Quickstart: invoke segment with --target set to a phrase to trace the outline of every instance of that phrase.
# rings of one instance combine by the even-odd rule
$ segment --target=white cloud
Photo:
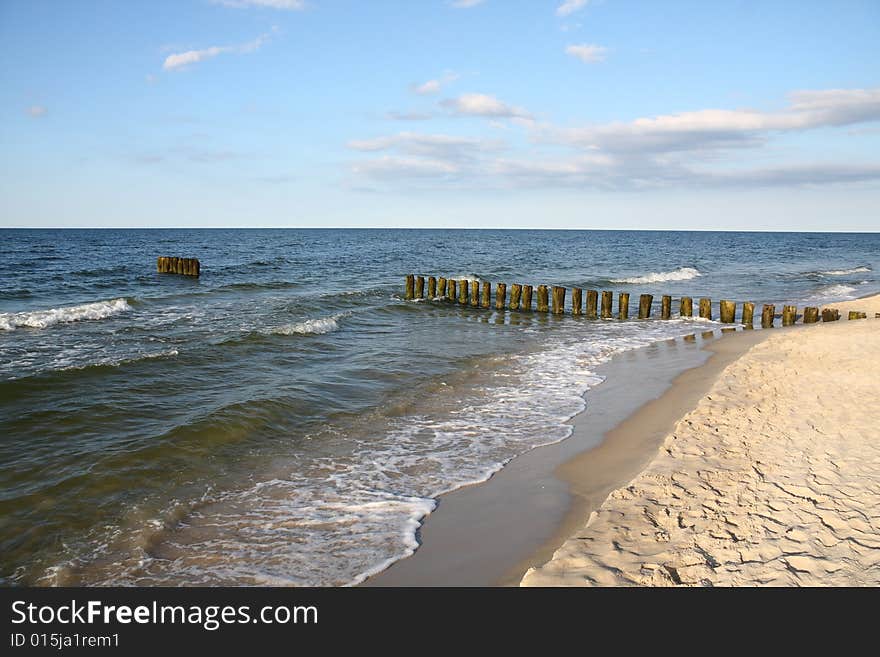
[[[451,4],[452,7],[459,8],[470,8],[481,4],[486,0],[454,0]]]
[[[428,95],[438,93],[443,87],[459,78],[458,74],[450,72],[447,72],[440,78],[429,80],[421,84],[414,84],[411,88],[414,93],[421,95]]]
[[[469,159],[477,153],[499,150],[504,147],[503,141],[438,134],[423,134],[408,132],[402,132],[395,135],[385,136],[372,139],[350,141],[347,145],[349,149],[365,152],[377,152],[395,149],[410,155],[459,160]]]
[[[558,141],[584,148],[596,148],[610,152],[670,152],[715,150],[735,147],[754,146],[764,143],[772,133],[804,130],[822,127],[848,125],[859,122],[880,120],[880,88],[874,89],[799,91],[790,94],[790,106],[782,111],[768,112],[746,109],[735,110],[709,109],[637,119],[628,123],[616,122],[596,126],[557,131]]]
[[[246,8],[250,7],[269,8],[283,10],[302,10],[306,8],[306,4],[305,0],[211,0],[213,3],[235,8]]]
[[[48,111],[46,107],[41,105],[33,105],[27,108],[26,113],[32,118],[41,118],[47,115]]]
[[[174,53],[167,56],[163,64],[163,70],[173,70],[180,69],[215,57],[224,53],[244,54],[256,51],[269,40],[271,33],[266,33],[247,43],[230,46],[213,46],[205,49],[191,50],[180,53]],[[274,33],[277,28],[273,28]]]
[[[349,142],[348,147],[361,152],[365,159],[352,167],[355,173],[379,181],[387,188],[485,189],[554,188],[622,190],[669,188],[814,186],[844,184],[880,184],[880,158],[870,156],[859,161],[834,161],[828,150],[785,153],[785,160],[767,161],[776,154],[759,148],[777,135],[816,129],[826,129],[880,121],[880,89],[833,89],[791,92],[786,107],[772,111],[749,109],[705,109],[574,128],[562,128],[522,118],[519,111],[490,96],[471,94],[443,103],[458,113],[486,117],[489,125],[504,117],[502,125],[521,124],[529,130],[530,141],[515,147],[502,141],[451,135],[429,135],[405,132],[379,138]]]
[[[441,104],[459,115],[478,116],[497,118],[511,118],[532,119],[531,115],[525,109],[508,105],[491,95],[471,93],[462,95],[456,98],[444,100]]]
[[[352,169],[355,174],[365,175],[371,178],[397,180],[401,178],[424,177],[435,178],[439,176],[444,177],[460,173],[460,167],[454,163],[442,160],[433,159],[390,156],[384,156],[377,159],[361,162],[353,165]]]
[[[595,63],[604,61],[608,49],[602,46],[590,44],[581,44],[577,45],[568,45],[565,50],[567,54],[575,57],[586,63]]]
[[[589,0],[567,0],[557,8],[556,13],[559,16],[567,16],[580,10],[588,4]]]

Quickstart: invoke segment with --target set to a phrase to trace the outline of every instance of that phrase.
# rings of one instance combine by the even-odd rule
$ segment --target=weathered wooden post
[[[566,288],[559,286],[553,286],[552,291],[552,314],[563,314],[564,310],[564,305],[566,293]]]
[[[157,273],[163,273],[163,262],[164,258],[160,256],[161,257],[157,257]]]
[[[447,279],[444,277],[439,277],[438,282],[437,296],[440,298],[446,297],[447,293]]]
[[[415,281],[415,277],[412,273],[406,276],[406,286],[405,299],[410,300],[414,299],[415,295],[414,291]]]
[[[754,302],[744,302],[743,306],[741,324],[751,327],[753,325],[754,309]]]
[[[507,287],[505,283],[498,283],[496,287],[496,310],[503,310],[505,306],[506,292],[506,287]]]
[[[823,322],[827,322],[834,321],[834,310],[832,309],[826,308],[821,310],[821,317]]]
[[[423,299],[424,297],[425,280],[423,276],[417,276],[416,281],[416,286],[415,295],[416,293],[415,299]]]
[[[549,293],[547,285],[539,285],[537,288],[537,311],[545,313],[549,311]]]
[[[468,305],[468,281],[465,279],[461,279],[458,286],[459,292],[458,301],[460,305]]]
[[[693,301],[691,297],[681,297],[680,302],[680,317],[693,317]]]
[[[773,328],[774,319],[775,315],[775,305],[771,304],[764,304],[762,312],[762,328]]]
[[[782,313],[782,326],[790,326],[795,324],[797,316],[797,307],[792,305],[784,305]]]
[[[485,280],[482,285],[481,306],[483,308],[490,308],[491,290],[491,283]]]
[[[601,316],[603,319],[612,317],[612,311],[613,291],[602,291],[601,310]]]
[[[582,288],[576,287],[572,287],[572,314],[578,316],[582,315]]]
[[[848,316],[848,320],[867,319],[867,313],[865,312],[853,311],[849,311]]]
[[[448,280],[447,295],[447,300],[453,303],[456,301],[457,293],[457,281],[453,279]]]
[[[510,310],[517,311],[520,309],[520,305],[522,289],[522,284],[512,284],[511,287],[510,301],[509,306]]]
[[[671,307],[672,297],[669,295],[663,295],[661,299],[661,319],[666,320],[671,319]]]
[[[470,305],[473,307],[479,307],[479,281],[475,280],[471,282],[471,294]]]
[[[437,279],[433,276],[428,277],[428,298],[433,300],[436,296],[437,286]]]
[[[648,294],[640,294],[638,317],[640,319],[650,319],[653,296]]]
[[[817,307],[805,307],[804,312],[803,319],[803,323],[806,324],[814,323],[818,322],[818,317],[819,311]]]
[[[620,320],[624,320],[628,319],[629,305],[629,298],[630,294],[626,292],[619,293],[618,308],[618,317]]]
[[[598,309],[598,291],[591,289],[586,290],[586,299],[585,316],[589,319],[596,319],[598,316],[597,307]]]
[[[699,301],[699,316],[705,319],[710,320],[712,319],[711,304],[711,300],[708,298],[701,298]]]
[[[721,322],[730,324],[735,322],[736,302],[725,300],[720,300],[720,318]]]
[[[531,311],[532,307],[533,285],[524,285],[523,289],[521,306],[521,310],[526,311]]]

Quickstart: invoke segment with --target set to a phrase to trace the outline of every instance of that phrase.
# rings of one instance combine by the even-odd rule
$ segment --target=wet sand
[[[524,586],[593,585],[879,585],[880,573],[880,321],[872,319],[880,309],[880,296],[831,305],[842,311],[863,310],[872,318],[765,331],[766,339],[726,365],[707,393],[700,395],[667,435],[646,468],[626,485],[615,488],[596,510],[580,515],[580,524],[543,565],[536,565],[521,579]],[[659,409],[644,408],[618,429],[636,436],[650,429]],[[563,467],[575,488],[590,477],[590,452]],[[673,397],[680,394],[678,383],[669,393]]]
[[[488,481],[442,496],[438,508],[423,523],[418,552],[367,581],[365,586],[475,586],[516,585],[528,568],[545,562],[593,509],[598,508],[610,491],[635,477],[651,460],[675,421],[692,407],[726,365],[762,338],[763,331],[742,331],[723,333],[715,329],[618,355],[596,372],[608,378],[587,394],[587,410],[575,418],[573,435],[561,443],[539,448],[518,457]]]

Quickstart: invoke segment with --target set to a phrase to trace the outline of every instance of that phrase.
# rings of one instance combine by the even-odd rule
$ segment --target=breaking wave
[[[89,303],[81,305],[26,312],[0,314],[0,330],[14,330],[18,328],[36,328],[43,329],[57,324],[89,320],[100,320],[128,310],[132,307],[125,298],[119,298],[114,300]]]
[[[646,275],[637,277],[614,279],[609,282],[616,283],[642,284],[671,281],[689,280],[703,275],[696,268],[688,267],[681,267],[675,270],[667,272],[652,272]]]

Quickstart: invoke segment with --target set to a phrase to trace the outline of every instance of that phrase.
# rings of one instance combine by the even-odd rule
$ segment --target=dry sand
[[[842,311],[864,310],[870,318],[778,330],[726,367],[696,407],[679,421],[647,468],[628,485],[613,491],[582,528],[564,542],[546,565],[528,570],[521,583],[525,586],[615,585],[880,585],[880,321],[873,318],[880,309],[880,296],[832,305]]]

